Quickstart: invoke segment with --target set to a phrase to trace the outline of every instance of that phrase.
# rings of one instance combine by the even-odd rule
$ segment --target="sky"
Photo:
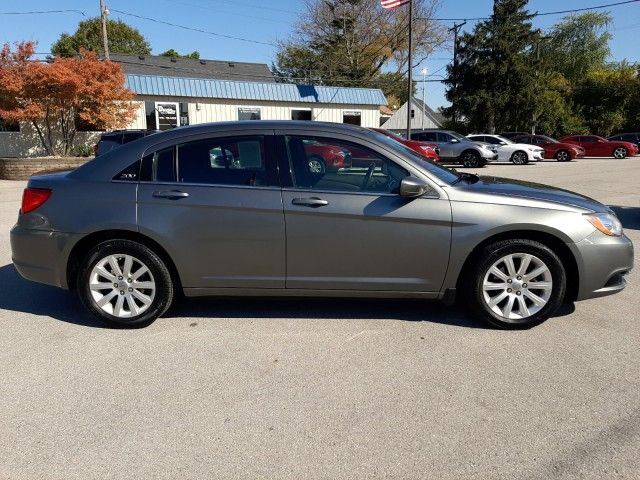
[[[171,48],[185,54],[197,49],[201,54],[201,58],[270,63],[275,59],[276,43],[289,37],[297,19],[305,10],[303,0],[106,0],[112,19],[119,18],[139,29],[150,42],[155,54]],[[38,52],[46,53],[62,32],[72,33],[83,16],[78,12],[34,15],[2,15],[3,12],[21,12],[43,10],[80,10],[88,17],[99,15],[99,0],[19,0],[0,0],[0,43],[33,40],[38,42]],[[640,61],[640,53],[636,36],[640,34],[640,2],[608,8],[614,19],[610,31],[613,36],[611,44],[612,60]],[[477,17],[490,15],[494,3],[490,0],[440,0],[439,16],[443,18]],[[529,10],[542,12],[580,8],[615,2],[613,0],[529,0]],[[425,62],[413,70],[418,79],[422,79],[421,70],[426,67],[433,81],[443,74],[453,54],[449,49],[434,52]],[[114,11],[140,15],[225,35],[263,42],[257,43],[219,37],[156,23]],[[431,107],[438,107],[447,104],[444,94],[444,86],[436,82],[426,83],[426,100]],[[548,29],[561,19],[560,15],[538,17],[533,21],[536,27]],[[465,28],[473,28],[473,22],[468,22]],[[423,96],[420,88],[418,95]]]

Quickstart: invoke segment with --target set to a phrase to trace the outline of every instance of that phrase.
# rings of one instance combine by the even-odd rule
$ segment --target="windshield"
[[[556,140],[550,137],[544,135],[540,135],[539,138],[547,142],[552,143],[561,143]]]
[[[496,136],[494,137],[507,144],[513,144],[516,143],[510,140],[505,137],[500,136]]]
[[[375,131],[371,131],[371,134],[375,136],[375,138],[403,156],[408,157],[415,161],[425,170],[439,179],[449,184],[453,183],[460,179],[460,175],[452,170],[437,164],[419,154],[398,141],[391,138],[384,134]]]
[[[450,131],[446,133],[450,134],[453,137],[461,141],[464,141],[469,142],[470,140],[466,137],[459,134],[456,132]]]

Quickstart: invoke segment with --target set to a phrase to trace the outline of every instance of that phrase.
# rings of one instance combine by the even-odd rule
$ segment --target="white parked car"
[[[498,155],[498,161],[509,161],[518,165],[524,165],[529,162],[542,161],[544,157],[544,149],[534,145],[516,143],[504,137],[498,135],[484,134],[472,134],[467,137],[473,141],[487,144],[496,147]]]

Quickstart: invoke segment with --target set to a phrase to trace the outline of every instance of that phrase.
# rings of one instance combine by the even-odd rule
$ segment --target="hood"
[[[585,149],[579,145],[560,141],[559,143],[551,143],[547,145],[552,146],[556,148],[556,149],[561,148],[562,148],[566,149],[571,148],[581,151]]]
[[[497,177],[481,176],[476,182],[463,180],[455,186],[455,190],[471,194],[475,193],[493,196],[499,196],[506,204],[510,198],[515,203],[522,204],[529,200],[550,203],[557,205],[563,205],[596,212],[608,212],[608,208],[595,200],[585,196],[569,191],[546,185],[523,181]]]

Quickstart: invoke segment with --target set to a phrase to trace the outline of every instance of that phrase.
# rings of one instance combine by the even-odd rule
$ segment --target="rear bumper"
[[[624,289],[626,285],[624,276],[633,268],[634,252],[632,243],[626,236],[618,237],[609,237],[599,232],[595,232],[580,242],[571,245],[578,262],[580,281],[577,300],[601,297],[616,293]]]
[[[30,229],[16,226],[11,230],[10,237],[12,256],[12,260],[16,269],[25,279],[62,288],[68,288],[66,269],[69,247],[73,242],[73,235],[49,230]]]

